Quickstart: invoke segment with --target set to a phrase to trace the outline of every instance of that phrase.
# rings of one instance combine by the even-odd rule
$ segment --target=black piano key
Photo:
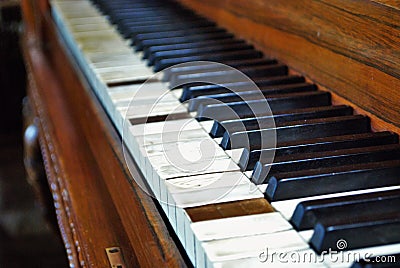
[[[282,94],[287,93],[292,93],[293,88],[291,84],[304,83],[305,80],[304,77],[292,75],[286,76],[281,76],[262,78],[258,78],[252,79],[254,83],[246,81],[235,82],[227,83],[223,83],[216,85],[185,86],[183,88],[182,96],[180,97],[180,101],[183,102],[196,97],[204,95],[208,95],[226,93],[232,92],[233,90],[236,92],[244,91],[248,91],[249,87],[253,88],[254,84],[261,89],[270,89],[272,93],[272,91],[281,92]],[[271,62],[272,65],[274,62]]]
[[[142,26],[136,27],[128,27],[123,31],[124,35],[129,35],[127,36],[131,37],[135,44],[138,41],[150,39],[158,38],[157,33],[180,30],[196,28],[205,27],[213,27],[216,25],[215,24],[208,21],[200,20],[199,21],[195,21],[184,23],[173,23],[165,25],[160,26],[158,25]],[[135,36],[139,34],[143,34],[145,33],[155,33],[156,35],[151,35],[151,37],[146,38],[144,37],[140,40],[136,40]],[[158,37],[161,38],[163,37]]]
[[[334,222],[338,217],[355,221],[361,217],[372,216],[378,214],[383,214],[392,213],[400,210],[400,189],[394,190],[376,192],[346,196],[331,198],[304,201],[298,204],[292,216],[290,221],[297,231],[311,229],[320,221],[325,223]]]
[[[182,29],[171,31],[162,32],[140,33],[138,34],[133,37],[131,37],[132,45],[135,46],[139,43],[144,41],[145,40],[149,40],[163,38],[185,37],[190,35],[207,34],[211,34],[226,33],[226,31],[220,28],[216,27],[195,27],[193,28]]]
[[[228,51],[233,51],[249,49],[253,49],[253,46],[245,43],[230,43],[226,44],[217,44],[213,46],[207,46],[191,48],[165,51],[156,52],[151,55],[148,59],[148,65],[153,65],[157,61],[163,59],[181,57],[201,54],[213,52]]]
[[[120,30],[126,29],[129,27],[149,25],[152,25],[151,22],[155,22],[153,25],[173,22],[173,21],[185,23],[185,21],[190,21],[204,19],[202,20],[207,20],[202,17],[192,13],[193,14],[187,13],[189,14],[182,14],[178,17],[172,18],[170,12],[158,13],[151,12],[142,17],[139,17],[131,14],[127,13],[112,15],[107,16],[110,23],[114,25]]]
[[[125,25],[129,27],[142,26],[148,25],[161,25],[176,22],[182,22],[182,23],[199,20],[207,21],[208,20],[196,14],[184,13],[180,14],[179,16],[171,17],[170,12],[152,12],[148,11],[148,13],[144,16],[138,17],[136,14],[140,12],[145,12],[145,10],[139,11],[141,10],[132,11],[137,13],[135,14],[130,11],[126,10],[125,12],[120,12],[113,15],[111,14],[108,16],[113,23],[119,27]],[[154,22],[153,24],[150,22]]]
[[[258,59],[253,59],[233,60],[229,60],[225,62],[218,64],[211,62],[207,62],[195,63],[187,66],[181,67],[169,68],[168,72],[164,72],[164,76],[163,80],[168,81],[179,75],[188,74],[192,74],[206,72],[217,69],[220,69],[222,64],[226,65],[233,68],[240,69],[245,67],[260,66],[264,65],[277,64],[277,61],[273,59],[260,58]],[[201,42],[200,44],[196,43],[190,43],[188,44],[181,44],[184,45],[199,45],[197,47],[205,46]],[[237,40],[233,39],[230,43],[246,43],[242,40]],[[228,44],[228,42],[222,42],[218,41],[210,45]],[[156,47],[152,47],[151,49],[158,48]],[[180,49],[179,47],[174,49]]]
[[[199,55],[190,56],[186,57],[182,57],[163,59],[155,61],[154,66],[154,71],[157,72],[174,65],[194,61],[215,61],[226,60],[241,59],[258,58],[262,58],[262,53],[258,51],[251,49],[247,49],[249,50],[244,50],[231,52],[231,51],[227,52],[211,53]]]
[[[350,268],[399,268],[400,266],[400,253],[396,254],[386,255],[374,256],[364,259],[361,259],[353,264]],[[400,248],[399,251],[397,252],[400,252]]]
[[[148,20],[149,17],[155,19],[168,16],[172,20],[176,17],[190,17],[190,15],[196,16],[193,12],[187,9],[182,8],[170,9],[172,8],[166,9],[158,9],[149,7],[147,8],[138,9],[132,8],[127,8],[119,10],[114,9],[109,11],[103,12],[106,13],[110,19],[110,22],[117,23],[122,20],[126,20],[126,22],[131,21],[135,21]]]
[[[210,33],[208,34],[198,34],[181,37],[177,37],[161,38],[144,40],[136,44],[136,50],[139,51],[143,50],[145,51],[149,48],[153,46],[166,45],[195,42],[210,40],[216,40],[231,39],[235,36],[229,33]]]
[[[319,254],[324,251],[328,252],[330,250],[349,250],[374,246],[393,244],[400,242],[400,210],[399,212],[387,215],[381,215],[377,218],[368,218],[362,221],[351,223],[345,221],[334,225],[319,223],[315,226],[313,235],[310,241],[311,247]],[[338,243],[338,241],[346,241],[346,247],[342,248]]]
[[[156,21],[160,20],[161,21],[172,21],[171,18],[175,16],[172,13],[175,11],[168,10],[158,11],[147,9],[149,10],[136,10],[128,9],[124,11],[113,12],[115,14],[108,14],[107,17],[110,23],[122,27],[126,24],[134,24],[137,22],[147,22],[151,20]],[[190,16],[191,12],[187,14],[180,12],[179,17],[183,19],[201,19],[201,17],[196,15]]]
[[[153,27],[158,26],[160,29],[165,26],[172,23],[176,24],[177,22],[186,23],[188,22],[195,23],[206,21],[206,20],[199,18],[194,17],[190,19],[186,18],[182,18],[172,21],[169,19],[157,17],[147,17],[146,20],[134,21],[121,20],[116,24],[116,28],[125,39],[131,38],[132,37],[131,33],[134,28],[140,29],[142,27]],[[222,29],[214,26],[216,25],[211,25],[205,24],[207,25],[193,26],[198,30],[202,29],[202,28],[219,30],[220,31],[226,31]],[[150,32],[145,32],[141,34],[147,34],[151,35],[146,39],[148,39],[152,36],[157,32],[152,31]],[[164,34],[170,33],[169,31],[160,31],[157,33]],[[184,31],[188,32],[188,29],[181,30],[179,31]],[[171,30],[171,32],[178,31],[180,30]],[[135,35],[136,38],[140,33],[140,32]],[[177,36],[175,33],[175,35],[171,34],[171,36]],[[143,35],[142,40],[144,36]]]
[[[245,44],[247,43],[243,40],[239,39],[224,39],[220,40],[207,40],[198,42],[180,43],[176,44],[166,45],[153,46],[146,50],[146,51],[143,56],[144,59],[148,59],[152,57],[155,53],[167,51],[186,49],[199,48],[213,46],[221,46],[231,44]],[[170,74],[166,75],[168,76],[167,78],[165,73],[165,80],[169,80]],[[171,73],[175,70],[171,68],[170,71]],[[188,66],[185,67],[188,68]]]
[[[270,115],[266,106],[274,113],[281,111],[298,109],[302,108],[323,106],[327,106],[331,104],[331,96],[328,92],[316,91],[310,91],[308,92],[304,92],[284,94],[272,95],[267,101],[266,99],[254,100],[217,104],[200,105],[197,112],[196,118],[200,121],[211,119],[219,121],[236,118],[241,118],[256,117],[264,115]],[[235,117],[231,116],[234,111]]]
[[[268,185],[264,196],[270,201],[277,201],[284,200],[342,192],[368,189],[400,185],[400,160],[393,160],[391,161],[378,162],[363,164],[359,164],[342,166],[290,172],[277,173],[269,179]]]
[[[252,180],[260,184],[263,183],[267,183],[269,178],[275,174],[281,172],[288,172],[312,169],[322,168],[326,167],[364,163],[400,159],[400,144],[394,144],[392,145],[388,145],[368,147],[346,149],[331,151],[318,152],[303,154],[297,154],[279,157],[276,156],[273,163],[262,163],[260,162],[256,163],[252,176]]]
[[[394,144],[400,142],[397,134],[390,132],[378,132],[374,133],[366,133],[351,135],[338,136],[318,138],[310,140],[305,140],[288,143],[277,144],[277,148],[271,148],[259,149],[250,151],[246,149],[243,151],[238,164],[242,171],[252,170],[257,162],[265,163],[265,161],[270,159],[271,150],[274,150],[275,156],[282,156],[287,155],[335,150],[353,148],[384,145],[389,144]]]
[[[308,92],[314,91],[317,89],[315,85],[306,83],[302,83],[300,84],[293,84],[283,89],[279,93],[278,85],[275,89],[268,88],[259,90],[255,87],[249,88],[248,91],[241,91],[210,95],[203,95],[190,99],[188,109],[190,112],[197,111],[200,106],[204,106],[209,104],[228,103],[264,99],[268,100],[277,96],[283,95],[287,92],[293,93]],[[203,77],[202,79],[209,81],[212,83],[216,83],[228,81],[232,81],[237,75],[237,71],[228,71],[216,73],[214,77]],[[286,72],[286,66],[273,65],[269,68],[265,68],[261,69],[266,76],[271,75],[274,73],[282,73]],[[177,84],[178,85],[182,83],[190,83],[188,80],[184,80]],[[247,72],[251,73],[251,70]]]
[[[249,81],[249,78],[281,76],[287,75],[288,70],[287,66],[280,63],[263,66],[253,66],[242,68],[238,70],[227,68],[223,68],[219,70],[214,70],[209,72],[205,72],[194,74],[180,75],[176,77],[170,81],[171,87],[175,87],[178,85],[198,85],[198,81],[206,81],[213,84],[218,84],[237,81]]]
[[[263,140],[263,138],[268,138],[276,132],[276,140],[277,144],[299,140],[308,140],[308,139],[343,135],[364,133],[370,131],[370,122],[368,117],[360,115],[356,115],[352,116],[346,116],[296,121],[285,124],[277,128],[238,132],[231,134],[225,131],[220,146],[226,150],[230,149],[247,148],[251,150],[263,148],[263,144],[270,144],[269,140]]]
[[[236,132],[260,129],[269,128],[271,127],[270,123],[272,117],[277,127],[282,123],[293,121],[308,119],[332,117],[343,116],[348,115],[352,115],[353,109],[349,106],[342,105],[338,106],[326,106],[309,108],[294,110],[285,111],[276,113],[274,115],[255,118],[236,119],[219,122],[215,120],[210,133],[210,137],[222,137],[226,130],[231,134]]]

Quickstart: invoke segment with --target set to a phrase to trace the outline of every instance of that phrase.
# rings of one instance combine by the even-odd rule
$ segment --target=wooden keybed
[[[57,35],[46,1],[22,1],[27,25],[23,46],[29,73],[29,95],[40,123],[42,152],[45,159],[48,178],[57,205],[58,219],[65,243],[69,252],[70,262],[76,265],[102,267],[110,264],[104,249],[116,246],[120,248],[127,264],[139,264],[143,266],[160,265],[180,266],[188,263],[176,246],[154,202],[139,189],[132,180],[133,188],[129,186],[128,180],[130,176],[124,163],[119,138],[94,95],[88,88]],[[395,94],[399,85],[395,68],[381,68],[379,64],[373,67],[348,59],[352,67],[374,76],[374,80],[365,80],[364,87],[358,86],[355,91],[362,92],[363,88],[373,87],[383,89],[371,93],[374,97],[372,103],[366,103],[353,96],[357,94],[337,79],[325,79],[324,73],[334,73],[336,64],[330,64],[330,61],[337,62],[344,59],[335,59],[333,52],[321,47],[318,51],[330,60],[317,62],[305,64],[303,60],[317,47],[313,42],[301,41],[302,50],[298,49],[301,38],[279,31],[271,27],[241,19],[239,24],[233,15],[238,10],[254,11],[258,1],[252,5],[241,7],[235,2],[227,3],[229,12],[223,11],[221,7],[210,8],[212,2],[183,1],[184,3],[208,15],[226,27],[254,42],[267,54],[277,56],[296,70],[301,70],[313,81],[329,81],[322,84],[339,95],[334,95],[338,103],[351,103],[362,113],[372,115],[374,129],[389,129],[399,133],[399,94]],[[256,40],[257,33],[267,31],[277,33],[277,40]],[[388,9],[396,16],[396,8],[373,4],[378,13]],[[342,71],[341,76],[349,80],[354,80],[353,73]],[[257,30],[254,34],[245,30],[249,26]],[[287,45],[282,48],[282,40],[288,40]],[[97,213],[90,213],[94,208],[93,204],[101,204],[95,206]],[[385,97],[388,91],[393,97],[389,99]],[[110,177],[115,179],[110,183]],[[348,52],[347,57],[352,58]]]

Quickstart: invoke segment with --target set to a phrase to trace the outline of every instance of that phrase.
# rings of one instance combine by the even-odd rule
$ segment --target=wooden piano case
[[[21,1],[26,25],[22,45],[28,76],[28,96],[39,130],[39,142],[45,165],[48,183],[52,193],[58,223],[67,252],[71,267],[112,267],[105,248],[119,247],[119,252],[112,251],[110,259],[114,267],[172,267],[187,265],[170,234],[153,200],[136,185],[125,165],[120,139],[96,98],[90,90],[57,34],[57,31],[51,17],[47,1]],[[141,176],[137,173],[133,176]]]
[[[77,266],[106,267],[110,265],[105,248],[118,247],[122,253],[121,267],[138,267],[185,266],[189,263],[179,250],[153,200],[139,189],[133,180],[123,160],[121,141],[101,106],[85,81],[58,35],[51,17],[47,1],[22,0],[25,23],[25,32],[22,45],[28,73],[28,96],[38,123],[40,146],[45,164],[48,182],[53,196],[59,227],[61,231],[71,265]],[[352,104],[356,111],[371,116],[373,127],[377,130],[391,130],[399,133],[400,121],[400,50],[400,8],[389,1],[307,1],[292,0],[288,1],[180,0],[186,5],[209,17],[238,35],[250,41],[268,55],[276,57],[293,68],[292,72],[300,72],[324,89],[332,91],[335,103]],[[141,176],[137,172],[132,176]]]

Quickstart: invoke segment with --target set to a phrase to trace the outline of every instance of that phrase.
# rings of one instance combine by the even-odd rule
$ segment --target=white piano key
[[[175,209],[176,213],[177,227],[177,231],[176,233],[184,248],[186,249],[185,229],[185,227],[188,224],[184,224],[188,217],[184,209],[177,207]]]
[[[309,242],[312,236],[314,231],[312,230],[306,230],[304,231],[300,231],[299,233],[302,238],[306,241]]]
[[[292,230],[285,231],[269,234],[261,234],[250,236],[230,238],[226,239],[203,242],[202,246],[206,253],[208,258],[212,263],[233,260],[243,258],[258,257],[267,247],[270,252],[289,252],[297,250],[304,250],[309,248],[307,243],[300,237],[296,231]]]
[[[151,145],[171,143],[182,142],[188,142],[194,140],[209,139],[209,137],[207,133],[205,133],[202,129],[199,129],[195,130],[188,130],[176,132],[160,133],[142,136],[137,137],[137,142],[143,146],[147,146]]]
[[[240,149],[226,150],[227,155],[236,163],[239,163],[241,155],[242,155],[244,149],[242,148],[238,148]]]
[[[90,43],[95,43],[97,39],[97,41],[99,46],[102,45],[108,45],[115,42],[115,43],[119,44],[124,47],[129,48],[125,40],[120,37],[115,29],[111,29],[107,30],[90,31],[84,32],[72,32],[71,34],[79,45],[80,42],[81,44]]]
[[[77,41],[77,46],[81,52],[82,51],[85,55],[87,54],[96,53],[101,53],[114,54],[112,55],[119,54],[126,54],[130,53],[130,49],[122,44],[118,39],[114,42],[109,41],[108,43],[102,42],[99,44],[94,41],[89,41],[87,40],[83,42]]]
[[[105,59],[98,58],[96,62],[91,62],[91,66],[95,69],[111,67],[116,66],[139,66],[143,68],[144,69],[149,69],[146,65],[146,63],[139,57],[135,57],[132,53],[132,55],[125,57],[118,57],[118,55],[113,57],[109,56],[109,55],[104,58]]]
[[[127,67],[131,66],[135,68],[139,68],[148,69],[150,73],[151,72],[152,72],[145,64],[144,62],[139,59],[137,59],[133,57],[125,59],[110,61],[106,61],[94,63],[91,64],[91,68],[93,68],[95,70],[99,69],[108,68],[116,66],[120,66],[120,67],[124,66]]]
[[[148,82],[144,84],[136,84],[120,86],[109,88],[109,93],[112,98],[117,98],[133,96],[137,99],[157,98],[169,92],[170,92],[167,88],[165,84],[166,83],[158,82]]]
[[[214,138],[214,141],[218,144],[220,144],[222,140],[222,136],[221,138]]]
[[[261,234],[273,233],[292,229],[292,227],[278,212],[270,212],[272,213],[267,213],[234,217],[212,220],[197,222],[191,224],[192,231],[200,241],[209,241],[244,236],[249,236]]]
[[[172,92],[175,96],[178,100],[181,96],[183,91],[183,90],[182,88],[178,88],[173,90],[172,91]]]
[[[157,161],[161,161],[163,159],[154,159],[154,165],[158,167],[160,166],[164,166],[164,163],[168,163],[175,164],[173,163],[180,160],[188,162],[188,164],[192,163],[194,164],[199,161],[217,158],[228,158],[223,149],[217,146],[209,139],[202,139],[196,140],[192,140],[188,142],[184,142],[170,143],[150,145],[144,146],[142,150],[145,155],[150,158],[154,156],[163,155],[168,158],[166,162],[164,161],[157,163]]]
[[[234,187],[238,185],[242,184],[246,185],[248,189],[250,188],[248,179],[243,179],[244,175],[239,172],[223,172],[219,173],[207,174],[201,175],[178,178],[167,180],[159,180],[160,186],[160,191],[164,191],[160,195],[167,195],[169,204],[175,204],[175,206],[170,206],[169,215],[173,217],[176,215],[176,211],[176,204],[173,198],[172,194],[194,192],[199,190],[203,190],[207,189],[209,193],[208,198],[216,200],[222,195],[228,192],[230,188]],[[225,187],[223,193],[217,193],[217,195],[212,196],[212,189],[221,188]]]
[[[216,188],[204,190],[191,191],[182,193],[171,194],[174,200],[178,207],[186,208],[206,205],[227,202],[244,200],[258,198],[262,198],[263,196],[250,182],[247,184],[240,184],[233,187],[226,187]]]
[[[185,240],[185,248],[189,258],[192,262],[192,263],[196,263],[196,239],[194,234],[191,228],[191,222],[189,217],[185,211],[184,210],[185,222],[184,220]]]
[[[195,236],[195,241],[196,259],[196,263],[194,263],[195,267],[199,268],[203,268],[207,267],[207,263],[208,261],[205,253],[203,249],[201,244],[202,242],[198,239]]]
[[[158,122],[136,125],[135,125],[130,128],[130,132],[135,136],[149,135],[159,133],[164,133],[191,130],[197,129],[201,129],[200,125],[195,119],[190,118],[188,119],[184,119],[169,121]]]
[[[142,59],[135,54],[132,54],[132,51],[125,52],[117,51],[109,51],[107,52],[95,52],[85,53],[85,57],[89,60],[88,61],[94,64],[100,63],[117,61],[122,60],[125,58],[128,59],[132,59],[136,62],[140,62],[141,60]],[[110,88],[111,91],[114,88]]]
[[[59,4],[61,3],[55,4],[56,1],[53,1],[52,5],[54,6],[58,5],[59,9],[63,15],[64,18],[68,21],[72,19],[81,18],[98,17],[98,14],[95,9],[94,9],[90,7],[84,7],[70,6],[70,7],[69,11],[64,5]]]
[[[168,218],[171,224],[176,233],[177,229],[177,225],[178,225],[176,213],[176,205],[172,197],[168,191],[165,191],[167,195],[168,205]],[[165,187],[164,188],[165,190]]]
[[[160,97],[138,99],[134,97],[124,98],[113,98],[113,101],[118,108],[127,107],[131,106],[133,108],[139,106],[146,106],[151,107],[157,104],[158,105],[179,105],[179,103],[172,95],[168,93]]]
[[[83,25],[89,24],[104,23],[108,23],[107,19],[104,17],[99,17],[95,16],[97,17],[86,17],[76,18],[72,18],[67,21],[65,21],[68,26]]]
[[[313,256],[316,254],[310,249],[306,250],[292,251],[294,252],[286,255],[287,257],[268,256],[262,255],[257,257],[243,258],[220,262],[210,263],[209,267],[220,268],[266,268],[264,267],[273,268],[290,268],[294,267],[299,268],[319,268],[328,267],[323,263],[318,261],[312,262],[308,262],[309,256]]]
[[[139,68],[136,66],[130,67],[132,66],[119,66],[115,67],[96,69],[96,71],[102,80],[106,83],[118,83],[130,81],[132,82],[139,81],[144,81],[153,77],[153,73],[152,73],[151,69]]]
[[[221,188],[234,187],[238,185],[249,185],[249,181],[242,173],[237,171],[231,172],[223,172],[217,173],[205,174],[194,176],[173,179],[167,180],[165,182],[167,190],[170,194],[188,193],[189,192],[201,190],[211,190],[217,188]]]
[[[174,116],[179,115],[182,117],[186,115],[187,113],[186,109],[181,104],[177,103],[158,103],[153,106],[153,105],[132,106],[117,108],[123,117],[127,119],[132,119],[141,122],[147,121],[138,119],[145,119],[151,117],[160,117],[158,116],[174,118]]]
[[[214,121],[212,120],[209,120],[205,121],[201,121],[200,123],[201,125],[208,134],[211,130],[214,123]]]
[[[269,184],[260,184],[262,185],[257,185],[257,189],[258,188],[260,192],[264,194],[268,185]],[[245,177],[250,178],[248,176]]]
[[[191,165],[187,164],[183,167],[178,165],[180,164],[172,165],[162,166],[158,168],[157,172],[161,179],[169,179],[181,177],[199,175],[204,174],[221,172],[226,171],[238,171],[239,169],[235,163],[229,159],[220,158],[216,157],[215,159],[206,159],[206,160],[190,164]]]
[[[101,23],[94,23],[69,25],[68,27],[71,31],[78,32],[99,31],[97,30],[114,30],[114,28],[105,22]]]

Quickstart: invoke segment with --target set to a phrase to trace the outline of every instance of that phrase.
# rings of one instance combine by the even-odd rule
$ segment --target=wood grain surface
[[[391,125],[390,129],[398,131],[400,126],[400,11],[388,5],[366,0],[350,1],[341,0],[325,1],[292,0],[286,1],[273,0],[269,1],[256,0],[244,1],[225,0],[221,1],[203,0],[179,0],[184,4],[215,21],[245,39],[254,44],[268,56],[275,57],[286,63],[296,71],[301,73],[359,108],[376,116],[378,120],[386,121]]]

